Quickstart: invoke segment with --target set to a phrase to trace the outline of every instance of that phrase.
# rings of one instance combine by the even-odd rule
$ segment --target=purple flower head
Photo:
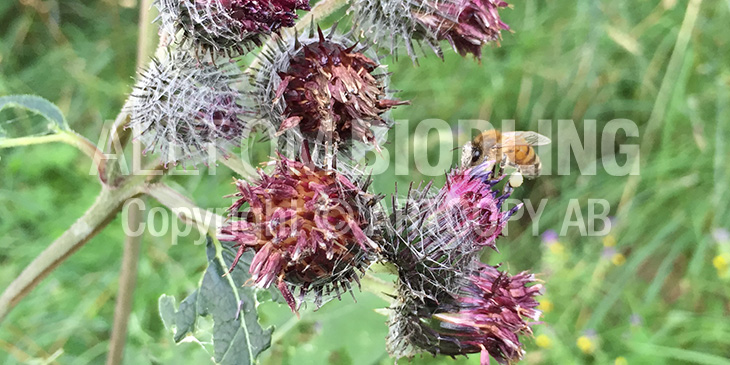
[[[298,310],[290,287],[300,287],[300,302],[309,290],[315,293],[315,305],[321,305],[322,296],[333,293],[339,298],[342,291],[350,291],[350,281],[359,279],[356,270],[364,271],[371,261],[373,254],[380,249],[376,241],[379,234],[374,219],[373,206],[379,198],[365,193],[366,186],[357,184],[337,171],[324,169],[314,166],[305,153],[301,162],[282,157],[274,163],[274,171],[270,174],[260,172],[260,180],[254,183],[247,183],[241,180],[235,182],[239,192],[233,195],[238,198],[229,209],[232,221],[222,228],[219,235],[221,241],[234,242],[238,252],[231,268],[235,267],[242,254],[249,249],[255,250],[255,255],[249,270],[255,283],[264,288],[276,283],[293,312]]]
[[[431,196],[430,184],[417,193],[410,190],[402,207],[394,197],[394,212],[391,216],[391,238],[385,240],[383,255],[399,269],[398,295],[393,307],[387,346],[394,357],[411,356],[419,351],[452,355],[476,352],[490,353],[497,358],[516,358],[515,346],[521,351],[516,333],[526,333],[524,329],[517,331],[515,326],[524,327],[521,316],[537,317],[536,303],[532,297],[542,288],[537,286],[526,289],[525,285],[533,281],[532,276],[521,274],[512,278],[500,275],[495,269],[481,264],[478,257],[485,246],[496,250],[495,241],[500,235],[509,218],[520,206],[508,211],[502,211],[502,204],[511,191],[508,186],[501,192],[494,187],[502,179],[492,175],[494,160],[473,168],[458,168],[449,173],[444,187]],[[489,305],[486,312],[480,312],[479,306]],[[493,323],[483,328],[481,321]],[[519,312],[516,316],[508,314],[510,310]],[[502,305],[515,307],[501,310]],[[512,295],[513,302],[509,302],[507,295]],[[492,314],[496,315],[495,319],[487,319]],[[472,319],[477,322],[463,322]]]
[[[310,10],[308,0],[265,0],[261,1],[241,0],[158,0],[156,4],[160,10],[161,28],[174,36],[180,34],[183,43],[216,55],[221,54],[229,56],[234,56],[245,53],[246,49],[260,45],[260,36],[278,32],[281,27],[293,27],[297,18],[296,10]]]
[[[604,247],[601,255],[603,259],[611,260],[618,252],[616,248],[614,247]]]
[[[456,168],[446,176],[446,184],[433,195],[430,183],[419,192],[410,189],[402,207],[397,199],[393,199],[394,211],[391,216],[392,236],[384,249],[384,254],[388,260],[396,265],[402,273],[401,280],[407,283],[409,288],[425,297],[429,297],[431,293],[449,292],[455,288],[451,283],[458,275],[458,271],[469,267],[478,257],[483,248],[488,247],[496,250],[496,240],[501,234],[509,218],[520,206],[507,211],[502,211],[502,204],[509,196],[509,189],[501,192],[494,188],[501,179],[493,177],[491,173],[494,162],[492,161],[473,168]]]
[[[384,45],[394,52],[400,44],[404,44],[411,58],[416,59],[414,44],[431,49],[442,58],[443,53],[439,45],[440,41],[447,41],[456,52],[463,56],[472,53],[477,59],[481,58],[481,49],[486,43],[494,41],[499,42],[502,30],[510,29],[501,19],[498,11],[510,5],[500,0],[413,0],[404,2],[393,0],[355,0],[353,4],[355,29],[366,38],[374,39],[375,43]]]
[[[146,146],[145,152],[158,151],[164,163],[175,163],[182,161],[196,163],[214,160],[216,149],[224,154],[239,144],[245,126],[244,117],[250,113],[242,104],[243,94],[233,86],[243,78],[241,71],[231,65],[216,67],[208,63],[201,63],[186,52],[174,51],[164,54],[160,59],[153,59],[148,68],[140,73],[140,77],[131,95],[129,127],[133,129],[136,138],[140,139]]]
[[[547,244],[551,244],[557,242],[559,237],[556,231],[549,229],[544,232],[541,237],[543,242]]]
[[[383,116],[393,107],[409,103],[388,97],[387,78],[375,55],[366,55],[366,50],[344,36],[335,36],[335,28],[326,37],[319,28],[316,34],[300,38],[291,38],[268,51],[252,80],[255,87],[253,95],[261,118],[273,121],[280,135],[296,139],[291,143],[298,145],[302,139],[321,142],[332,141],[342,146],[344,142],[357,141],[379,150],[374,128],[389,128],[393,124]]]
[[[472,53],[477,59],[481,59],[481,49],[483,45],[491,41],[497,41],[501,38],[500,31],[510,29],[499,17],[498,9],[508,7],[507,3],[500,0],[458,0],[456,1],[423,1],[427,5],[421,9],[412,11],[414,16],[422,27],[426,30],[426,34],[433,36],[439,41],[446,40],[456,52],[463,56]]]
[[[633,313],[630,317],[629,321],[632,326],[638,326],[642,325],[643,321],[642,317],[638,314],[637,313]]]
[[[535,300],[535,296],[542,294],[543,286],[537,283],[533,275],[523,272],[513,277],[490,266],[478,264],[476,270],[465,278],[459,293],[452,301],[437,303],[429,314],[419,314],[423,309],[416,310],[410,318],[406,315],[397,323],[399,334],[407,336],[410,345],[427,351],[433,354],[458,355],[473,353],[481,353],[481,364],[488,364],[489,356],[493,357],[501,364],[510,363],[520,359],[524,353],[519,336],[532,334],[531,325],[540,318],[541,312],[535,308],[540,304]]]

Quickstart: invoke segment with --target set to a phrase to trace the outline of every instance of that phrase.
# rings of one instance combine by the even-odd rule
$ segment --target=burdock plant
[[[367,192],[369,181],[355,182],[353,178],[336,170],[318,166],[313,162],[305,145],[298,161],[282,157],[270,163],[276,167],[270,175],[260,171],[260,180],[252,185],[241,180],[236,182],[238,192],[234,195],[237,199],[229,209],[230,222],[221,228],[219,240],[231,242],[239,248],[230,269],[234,269],[243,253],[250,249],[256,252],[249,269],[253,282],[265,289],[274,282],[293,312],[297,310],[297,304],[290,288],[298,288],[300,303],[309,291],[315,294],[315,305],[320,306],[324,296],[335,295],[339,298],[342,292],[351,291],[351,281],[359,282],[359,275],[364,272],[380,249],[378,244],[383,227],[379,226],[382,213],[377,210],[379,197]]]
[[[389,128],[393,124],[383,115],[396,105],[408,104],[390,96],[388,90],[388,75],[384,65],[380,65],[375,54],[346,35],[336,35],[333,27],[325,38],[321,29],[317,29],[316,36],[313,30],[308,37],[291,36],[285,39],[277,39],[276,45],[265,52],[251,82],[254,86],[252,94],[259,117],[273,122],[279,134],[285,135],[284,141],[297,146],[305,139],[320,143],[331,142],[343,146],[354,141],[369,145],[365,147],[379,149],[375,128]]]
[[[418,55],[415,45],[431,50],[443,59],[443,52],[440,45],[441,41],[447,41],[452,48],[462,56],[470,54],[481,60],[483,46],[490,42],[499,42],[503,30],[510,29],[501,19],[498,11],[509,6],[505,1],[497,0],[353,0],[353,6],[355,27],[359,34],[391,52],[397,51],[400,46],[404,46],[409,56],[415,60]]]
[[[387,297],[389,335],[383,344],[394,358],[412,357],[420,353],[459,355],[479,353],[483,365],[492,357],[502,364],[517,361],[523,356],[522,338],[531,334],[531,327],[539,318],[536,297],[543,289],[531,273],[508,274],[506,270],[481,263],[484,249],[494,253],[508,220],[519,207],[506,209],[505,201],[512,192],[497,161],[487,161],[477,167],[454,167],[441,188],[428,183],[401,196],[395,193],[389,210],[363,167],[365,152],[382,153],[385,132],[393,126],[388,112],[407,103],[393,94],[381,51],[392,52],[402,46],[415,58],[413,44],[424,44],[441,55],[440,43],[449,43],[456,52],[481,57],[483,44],[499,40],[506,27],[498,15],[507,3],[490,0],[354,0],[322,0],[297,24],[297,12],[310,9],[304,0],[157,0],[161,41],[155,58],[142,68],[122,110],[109,130],[108,146],[97,146],[72,131],[58,109],[43,98],[28,96],[0,97],[0,106],[14,105],[40,113],[50,121],[48,135],[0,140],[0,147],[61,140],[77,147],[93,159],[102,185],[101,195],[85,215],[34,260],[0,296],[1,319],[46,275],[103,228],[134,198],[146,194],[175,212],[180,219],[196,223],[208,239],[204,252],[208,266],[199,287],[178,305],[174,296],[160,297],[160,315],[178,343],[188,336],[212,335],[212,341],[200,341],[217,363],[250,364],[271,345],[271,331],[259,325],[257,310],[261,300],[280,300],[299,315],[310,301],[317,309],[329,299],[362,289]],[[179,162],[187,168],[202,162],[213,168],[218,160],[239,175],[227,197],[212,196],[222,206],[232,199],[224,217],[195,206],[190,199],[165,183],[166,176]],[[254,172],[235,154],[244,142],[261,141],[250,137],[252,130],[268,132],[277,150]],[[115,321],[110,363],[120,360],[128,312],[121,309]],[[349,5],[352,23],[341,32],[320,28],[319,22]],[[146,168],[130,174],[124,163],[125,149],[139,145],[154,158],[136,156],[135,164]],[[370,270],[375,262],[395,273],[392,284],[378,282]],[[130,278],[123,276],[119,296],[122,309],[130,294]],[[125,273],[133,269],[136,256],[125,256]],[[212,318],[212,329],[199,323],[200,316]],[[352,326],[358,326],[358,318],[348,318]],[[130,234],[128,245],[139,240]],[[136,213],[124,211],[133,221]]]

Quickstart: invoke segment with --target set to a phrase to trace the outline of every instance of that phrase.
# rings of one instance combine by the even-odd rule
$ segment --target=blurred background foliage
[[[409,58],[389,59],[393,87],[414,104],[395,110],[394,119],[408,119],[411,133],[421,119],[437,118],[449,122],[459,141],[441,140],[435,132],[423,140],[408,140],[409,152],[427,151],[433,164],[438,158],[438,144],[464,143],[470,137],[458,129],[458,119],[515,120],[516,129],[536,130],[540,119],[552,120],[553,140],[558,141],[557,119],[572,119],[581,136],[586,118],[596,120],[598,133],[610,119],[625,118],[639,124],[640,139],[619,134],[617,144],[641,144],[640,176],[609,176],[601,166],[601,152],[596,152],[597,175],[581,175],[575,156],[557,156],[556,148],[542,149],[548,175],[527,183],[515,196],[538,206],[541,199],[548,199],[539,221],[525,216],[510,223],[508,237],[501,240],[500,253],[486,253],[484,259],[491,263],[503,262],[511,273],[529,269],[539,273],[548,290],[542,300],[544,323],[536,326],[534,338],[526,338],[526,363],[644,364],[653,363],[729,364],[730,350],[730,241],[720,233],[730,226],[728,182],[730,159],[730,34],[727,30],[730,1],[703,1],[695,21],[686,0],[552,2],[524,0],[502,14],[515,33],[505,33],[500,47],[487,47],[482,64],[447,51],[444,62],[430,55],[414,68]],[[138,7],[137,0],[0,1],[0,94],[36,93],[58,104],[74,129],[96,142],[105,122],[115,117],[134,81]],[[108,348],[123,238],[119,218],[42,282],[0,325],[0,363],[103,363]],[[99,187],[87,158],[64,144],[0,150],[0,287],[4,287],[47,245],[67,228],[93,201]],[[370,293],[356,293],[357,303],[346,297],[315,312],[307,309],[298,321],[285,306],[269,303],[260,306],[262,323],[277,326],[272,347],[263,357],[262,364],[391,364],[384,347],[386,317],[374,311],[388,304]],[[181,299],[194,289],[205,267],[205,253],[196,234],[173,243],[172,237],[145,235],[124,363],[207,363],[209,357],[194,341],[176,345],[158,317],[157,298],[165,292]],[[226,208],[232,173],[221,165],[213,175],[204,167],[198,176],[174,176],[174,186],[191,194],[198,205],[209,208]],[[588,218],[588,199],[607,199],[614,222],[607,236],[582,236],[575,226],[562,231],[572,200],[578,201],[583,219]],[[377,191],[389,193],[414,181],[445,178],[419,175],[410,158],[407,175],[396,174],[396,149],[407,145],[391,133],[388,148],[393,164],[375,180]],[[7,133],[32,133],[33,115],[7,110],[0,112],[0,127]],[[479,357],[453,359],[416,357],[413,364],[477,364]],[[556,162],[569,157],[570,174],[557,175]],[[549,229],[565,234],[545,242],[537,235]],[[581,142],[602,145],[589,135]],[[147,217],[161,226],[162,216]]]

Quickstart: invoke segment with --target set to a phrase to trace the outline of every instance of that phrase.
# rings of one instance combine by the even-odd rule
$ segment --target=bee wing
[[[501,143],[494,147],[513,146],[539,146],[548,144],[551,142],[550,138],[535,132],[529,131],[517,131],[513,132],[502,132],[502,139]]]

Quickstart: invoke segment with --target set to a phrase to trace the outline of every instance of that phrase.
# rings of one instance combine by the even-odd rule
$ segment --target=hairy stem
[[[102,230],[116,215],[121,209],[126,200],[143,192],[139,185],[131,184],[117,189],[110,189],[103,186],[100,194],[92,206],[66,231],[31,262],[21,273],[4,291],[0,296],[0,322],[4,319],[11,309],[16,305],[51,272],[66,259]]]
[[[41,136],[34,136],[6,139],[0,143],[0,149],[6,148],[19,147],[56,142],[61,142],[73,146],[91,158],[97,167],[99,172],[99,176],[103,183],[106,183],[105,177],[106,163],[105,157],[101,150],[94,144],[86,138],[74,132],[63,130],[56,130],[55,133]]]
[[[190,199],[164,184],[160,183],[145,186],[145,193],[152,197],[172,211],[182,221],[196,224],[201,232],[206,232],[215,237],[218,228],[226,221],[224,217],[208,211],[195,205]]]

